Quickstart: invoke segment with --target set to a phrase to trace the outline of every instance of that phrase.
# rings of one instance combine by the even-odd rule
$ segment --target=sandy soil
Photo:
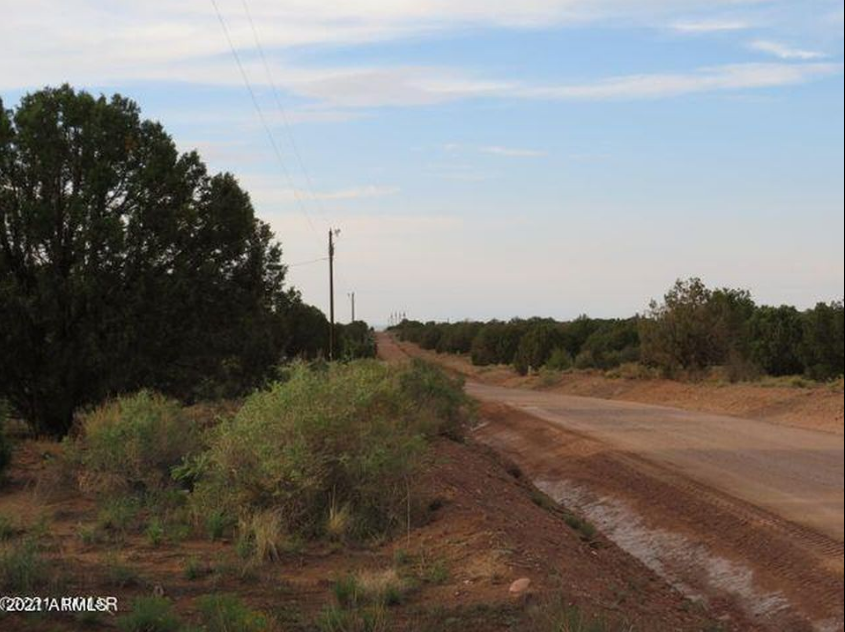
[[[399,347],[417,356],[427,358],[475,380],[494,385],[529,388],[551,392],[597,398],[648,403],[705,412],[729,415],[843,435],[843,412],[845,401],[842,389],[824,386],[806,388],[701,382],[693,383],[659,379],[612,379],[596,373],[574,372],[547,378],[539,376],[520,377],[508,366],[474,367],[467,356],[436,353],[421,349],[412,343],[402,342]],[[380,339],[384,346],[386,335],[382,334]]]

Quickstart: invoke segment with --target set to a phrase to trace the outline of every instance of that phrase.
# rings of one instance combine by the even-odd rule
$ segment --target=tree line
[[[0,396],[41,435],[66,433],[77,409],[120,393],[149,387],[186,401],[243,394],[269,378],[279,363],[294,357],[312,358],[327,355],[330,325],[320,310],[304,303],[298,291],[287,286],[281,246],[266,223],[256,217],[250,198],[231,173],[211,174],[196,152],[180,153],[160,123],[143,119],[136,103],[119,95],[97,97],[66,85],[26,94],[13,112],[0,105]],[[375,355],[372,335],[365,323],[338,326],[335,335],[340,356]]]
[[[724,367],[730,380],[748,379],[764,374],[775,376],[802,374],[814,380],[829,380],[842,375],[845,356],[843,341],[843,304],[841,300],[828,303],[821,302],[811,309],[802,310],[786,305],[776,307],[756,304],[748,291],[728,288],[709,289],[699,278],[677,281],[660,301],[652,301],[646,313],[623,319],[603,319],[584,316],[565,322],[541,318],[443,323],[406,320],[393,328],[400,338],[438,352],[469,354],[474,365],[509,364],[521,374],[541,369],[610,369],[626,363],[637,363],[656,368],[666,377],[696,376],[713,367]]]

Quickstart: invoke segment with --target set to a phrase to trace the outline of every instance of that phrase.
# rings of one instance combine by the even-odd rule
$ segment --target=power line
[[[252,16],[247,0],[241,0],[243,8],[252,32],[254,41],[259,54],[266,77],[272,92],[276,106],[281,116],[286,135],[300,170],[304,178],[307,191],[312,201],[319,211],[323,220],[330,229],[333,223],[328,217],[325,206],[320,198],[316,193],[310,173],[306,167],[294,135],[284,106],[264,49],[259,33]],[[343,286],[350,287],[341,267],[337,271]]]
[[[287,137],[299,167],[305,179],[307,188],[327,225],[331,225],[322,202],[316,194],[310,174],[304,163],[297,143],[291,129],[286,110],[281,100],[278,89],[271,70],[256,26],[249,8],[247,0],[242,0],[242,4],[251,29],[256,46],[258,50],[267,79],[270,85],[276,106],[280,113]]]
[[[210,0],[224,33],[226,40],[240,72],[242,78],[247,89],[262,126],[269,140],[274,153],[285,177],[294,194],[297,206],[306,219],[311,230],[317,236],[317,231],[302,201],[299,193],[285,164],[280,150],[267,122],[239,55],[234,45],[227,25],[216,0]]]
[[[294,267],[312,264],[328,260],[328,256],[324,257],[316,258],[315,259],[297,262],[285,264],[287,268],[288,267]]]

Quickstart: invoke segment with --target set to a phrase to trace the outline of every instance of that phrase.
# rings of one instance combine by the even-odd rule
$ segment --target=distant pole
[[[335,233],[331,228],[328,233],[329,276],[330,311],[329,351],[329,361],[333,360],[334,354],[334,294],[333,271],[334,247],[333,238]]]
[[[354,324],[355,320],[355,292],[353,291],[349,293],[348,293],[351,303],[351,320]]]

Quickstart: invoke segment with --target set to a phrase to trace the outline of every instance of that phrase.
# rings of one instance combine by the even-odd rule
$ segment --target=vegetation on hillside
[[[709,289],[697,278],[677,281],[660,301],[652,301],[646,313],[626,319],[595,319],[585,316],[566,322],[538,318],[504,321],[443,323],[404,321],[394,328],[400,338],[439,352],[467,353],[475,365],[510,364],[521,374],[540,369],[609,369],[632,363],[641,363],[671,377],[696,376],[713,367],[724,367],[729,378],[735,380],[752,378],[764,374],[776,376],[802,374],[814,380],[830,380],[842,375],[845,355],[843,344],[843,301],[819,304],[803,312],[789,306],[757,306],[748,291],[725,288]]]
[[[214,539],[235,529],[245,549],[272,558],[288,539],[323,537],[360,540],[385,535],[407,526],[419,514],[413,480],[432,438],[441,434],[459,439],[471,409],[460,382],[420,360],[398,370],[368,359],[350,362],[310,367],[300,363],[284,371],[281,379],[248,397],[236,414],[201,433],[178,402],[144,390],[101,405],[83,417],[78,438],[70,443],[70,460],[81,489],[97,495],[104,507],[104,526],[135,524],[139,529],[145,520],[115,518],[116,514],[151,512],[146,519],[148,529],[154,516],[161,530],[176,515],[194,515],[193,526],[207,529]],[[166,508],[168,515],[155,515]]]

